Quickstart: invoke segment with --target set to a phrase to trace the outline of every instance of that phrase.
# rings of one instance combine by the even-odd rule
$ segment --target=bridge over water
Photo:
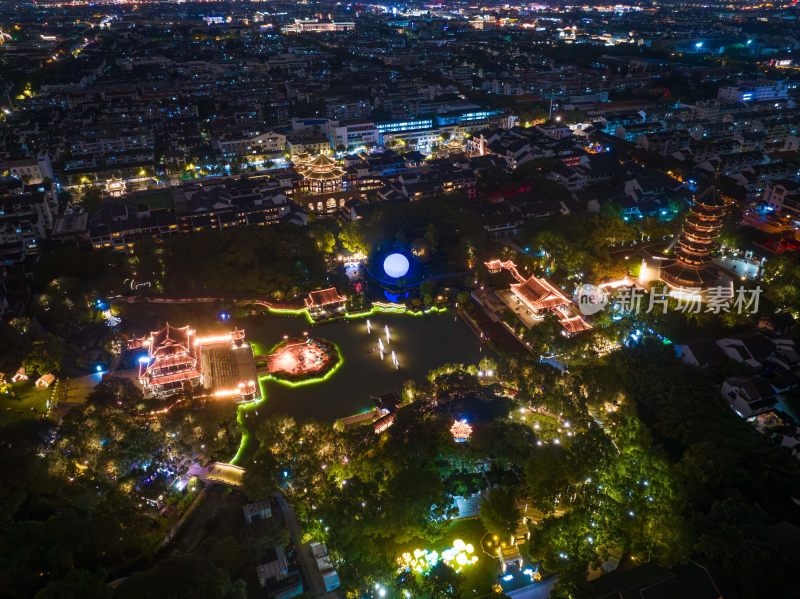
[[[220,462],[213,462],[204,467],[194,466],[191,467],[188,474],[206,482],[221,484],[236,488],[240,488],[242,484],[244,472],[244,468],[228,463]]]

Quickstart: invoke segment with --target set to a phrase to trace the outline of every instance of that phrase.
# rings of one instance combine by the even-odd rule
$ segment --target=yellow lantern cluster
[[[400,570],[409,570],[422,574],[426,574],[441,560],[457,572],[461,572],[464,567],[475,564],[478,560],[473,544],[466,543],[460,539],[456,539],[451,547],[445,550],[440,554],[436,551],[431,551],[423,549],[416,549],[411,552],[404,552],[397,560]]]
[[[457,572],[461,571],[463,567],[475,564],[478,560],[478,556],[474,555],[475,552],[473,544],[464,543],[462,539],[456,539],[453,544],[453,547],[442,552],[442,560]]]
[[[398,560],[401,570],[412,570],[421,574],[427,573],[439,560],[439,556],[438,552],[419,549],[416,549],[412,552],[404,552]]]

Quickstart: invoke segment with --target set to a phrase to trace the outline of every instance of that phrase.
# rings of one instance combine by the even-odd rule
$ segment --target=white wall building
[[[377,144],[379,140],[379,132],[373,121],[364,121],[347,123],[331,120],[328,124],[328,137],[331,148],[335,149],[342,146],[348,149],[369,144]]]
[[[293,23],[283,27],[282,31],[286,33],[304,33],[309,32],[313,33],[330,32],[338,32],[355,30],[355,22],[321,22],[314,19],[312,20],[297,20]]]
[[[738,85],[721,87],[718,92],[718,100],[725,102],[737,103],[758,102],[776,100],[784,100],[788,98],[789,84],[787,81],[761,81],[759,82],[745,83],[743,82]]]

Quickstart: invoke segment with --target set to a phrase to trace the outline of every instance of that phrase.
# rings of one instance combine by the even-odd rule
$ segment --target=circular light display
[[[383,266],[384,271],[388,276],[396,279],[405,276],[409,270],[409,260],[402,254],[394,253],[387,256],[384,261]]]

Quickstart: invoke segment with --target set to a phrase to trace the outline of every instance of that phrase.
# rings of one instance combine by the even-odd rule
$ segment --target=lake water
[[[374,408],[371,397],[396,390],[400,391],[405,381],[411,379],[421,381],[429,371],[446,363],[477,364],[483,355],[479,340],[453,311],[416,316],[401,314],[375,314],[369,317],[373,334],[367,333],[367,319],[341,320],[312,325],[304,318],[267,315],[237,319],[235,324],[245,330],[247,339],[255,344],[260,351],[266,351],[285,336],[301,336],[304,332],[337,343],[344,359],[342,366],[328,379],[318,383],[296,387],[289,387],[273,381],[266,382],[267,402],[258,410],[271,414],[287,414],[299,420],[312,418],[328,421]],[[380,335],[387,351],[384,360],[380,359],[378,351],[369,351],[376,346]],[[396,352],[400,368],[395,370],[390,357],[392,349]],[[386,344],[384,326],[389,326],[391,342]]]

